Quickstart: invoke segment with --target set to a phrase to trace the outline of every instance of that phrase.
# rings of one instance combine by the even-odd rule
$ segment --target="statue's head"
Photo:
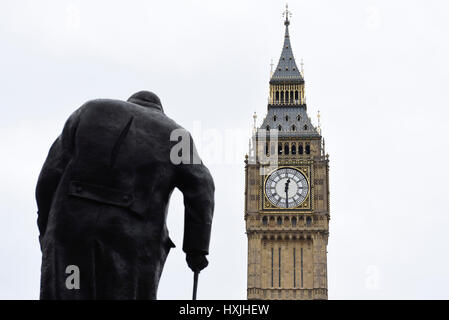
[[[163,108],[160,100],[158,96],[152,92],[148,91],[139,91],[131,96],[127,101],[141,106],[154,108],[161,111],[163,114]]]

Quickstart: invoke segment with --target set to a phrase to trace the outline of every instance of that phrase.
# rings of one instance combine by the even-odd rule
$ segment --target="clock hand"
[[[286,183],[285,184],[285,191],[287,192],[289,187],[290,179],[287,179]]]
[[[287,179],[286,183],[285,184],[286,201],[286,208],[288,208],[288,191],[290,180],[291,179]]]

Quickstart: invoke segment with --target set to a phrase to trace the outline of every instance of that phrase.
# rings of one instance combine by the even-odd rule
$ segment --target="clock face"
[[[305,200],[308,193],[308,183],[306,177],[298,170],[291,168],[280,168],[269,175],[266,181],[265,188],[265,192],[270,202],[275,206],[281,208],[293,208],[298,206]]]

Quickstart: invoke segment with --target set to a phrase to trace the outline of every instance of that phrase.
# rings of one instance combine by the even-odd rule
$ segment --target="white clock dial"
[[[298,206],[306,199],[308,192],[308,183],[306,177],[298,170],[291,168],[280,168],[269,175],[265,184],[265,192],[270,202],[277,207],[282,208],[293,208]]]

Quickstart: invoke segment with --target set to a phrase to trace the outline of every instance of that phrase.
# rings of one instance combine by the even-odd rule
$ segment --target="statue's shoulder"
[[[170,132],[177,129],[180,130],[185,130],[183,127],[164,113],[150,108],[137,105],[126,101],[111,99],[93,99],[95,100],[90,100],[85,103],[75,112],[81,115],[85,119],[95,120],[105,117],[110,120],[127,118],[132,116],[141,123],[147,123],[143,126],[151,130],[156,127],[164,131]]]
[[[100,118],[107,118],[111,120],[117,118],[121,118],[125,117],[129,114],[135,113],[136,109],[134,105],[124,101],[112,99],[94,99],[86,102],[78,109],[71,115],[76,117],[79,116],[86,120],[94,120]]]
[[[112,99],[95,99],[87,101],[79,108],[82,109],[92,111],[101,111],[105,110],[110,111],[116,109],[124,109],[124,110],[128,109],[133,108],[132,104],[129,104],[128,102],[120,100]]]

